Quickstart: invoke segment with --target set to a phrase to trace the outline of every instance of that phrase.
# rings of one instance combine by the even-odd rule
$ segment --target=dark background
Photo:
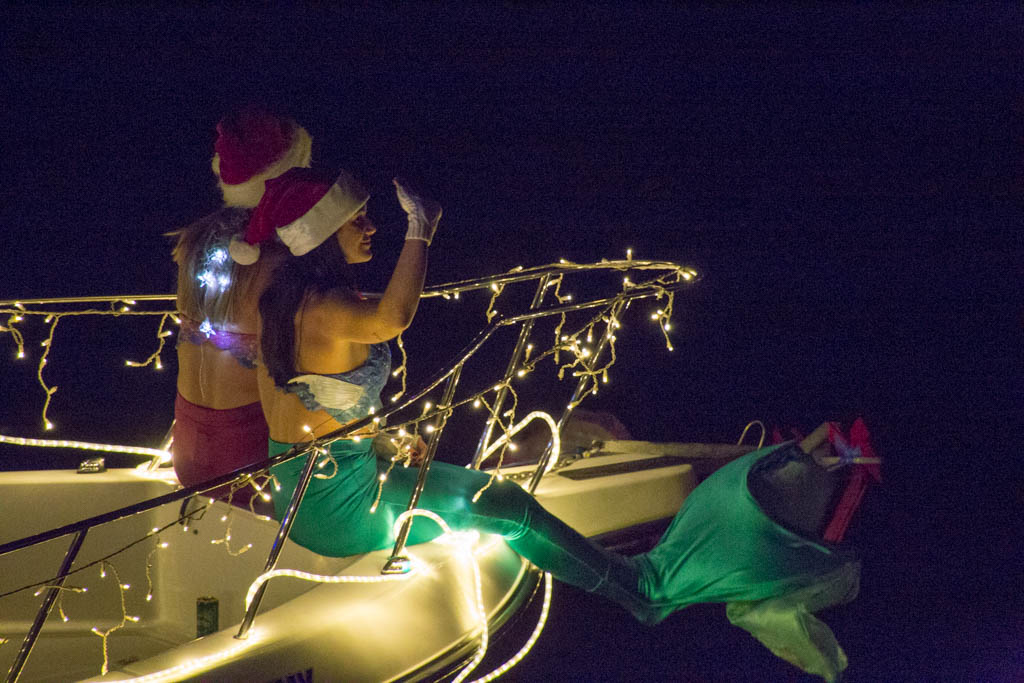
[[[1,298],[170,292],[174,274],[162,234],[216,207],[218,199],[209,166],[216,120],[247,100],[284,108],[313,134],[316,166],[351,169],[372,188],[378,258],[360,275],[367,289],[381,288],[400,247],[403,219],[388,183],[398,173],[415,179],[446,208],[431,255],[430,284],[567,259],[583,262],[634,254],[696,266],[704,279],[677,299],[672,354],[649,325],[635,324],[623,339],[612,387],[586,406],[614,413],[637,439],[732,442],[749,419],[810,429],[823,420],[864,416],[887,463],[885,487],[873,490],[849,534],[866,559],[861,597],[825,615],[850,657],[849,681],[1015,681],[1024,678],[1020,535],[1022,478],[1015,445],[1021,439],[1022,239],[1024,8],[1010,3],[566,4],[497,2],[463,5],[348,3],[341,9],[232,4],[221,7],[7,6],[3,20],[0,214]],[[552,628],[509,680],[783,680],[800,678],[725,620],[722,606],[697,606],[649,630],[588,595],[557,585]],[[144,444],[156,442],[171,421],[174,376],[123,368],[123,357],[149,355],[155,329],[64,321],[46,375],[61,388],[50,411],[60,437]],[[41,437],[35,367],[1,361],[0,433]],[[458,326],[423,313],[407,341],[416,377],[424,378],[483,322],[469,314]],[[0,468],[17,467],[14,449],[4,448]],[[58,465],[59,455],[29,453],[41,465]],[[32,346],[44,332],[40,325],[25,327]]]

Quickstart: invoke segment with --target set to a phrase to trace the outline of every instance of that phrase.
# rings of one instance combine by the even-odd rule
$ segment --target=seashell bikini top
[[[304,374],[289,380],[286,390],[297,395],[307,409],[312,411],[323,409],[342,425],[382,409],[380,394],[388,379],[391,366],[391,352],[387,341],[370,345],[366,363],[352,370],[334,374]]]
[[[252,369],[256,367],[257,353],[257,338],[255,334],[239,333],[216,329],[209,321],[198,322],[184,315],[180,315],[181,324],[177,344],[183,341],[197,345],[209,343],[220,350],[227,351],[245,368]]]

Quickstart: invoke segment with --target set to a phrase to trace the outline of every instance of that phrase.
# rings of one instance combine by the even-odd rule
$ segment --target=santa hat
[[[278,176],[294,166],[308,167],[311,160],[311,138],[306,130],[290,119],[278,116],[256,107],[248,107],[221,120],[216,127],[218,136],[214,146],[215,154],[212,160],[212,168],[217,177],[225,205],[248,208],[255,207],[263,194],[265,181]]]
[[[365,205],[370,196],[356,179],[343,170],[333,183],[317,172],[307,168],[292,168],[278,177],[266,180],[266,191],[251,216],[243,237],[234,237],[228,248],[234,261],[244,265],[252,264],[259,258],[260,244],[277,236],[295,256],[302,256],[317,247],[357,214]]]

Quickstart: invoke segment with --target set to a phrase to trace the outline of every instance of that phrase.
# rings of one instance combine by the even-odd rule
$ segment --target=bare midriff
[[[218,349],[210,343],[198,344],[181,341],[178,346],[178,371],[177,390],[188,402],[205,407],[220,410],[235,408],[260,401],[255,370],[243,367],[230,351]]]

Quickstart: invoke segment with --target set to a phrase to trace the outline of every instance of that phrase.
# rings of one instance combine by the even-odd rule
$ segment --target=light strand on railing
[[[392,377],[401,377],[401,389],[391,397],[391,402],[396,402],[405,394],[407,387],[407,365],[408,359],[401,332],[395,340],[401,354],[401,362],[399,366],[392,371]]]
[[[554,290],[553,296],[561,303],[568,303],[573,299],[571,294],[562,295],[560,292],[560,288],[563,283],[564,273],[559,275],[548,283],[549,286],[554,286],[555,292]]]
[[[145,574],[147,582],[147,591],[145,599],[148,602],[152,601],[153,595],[152,567],[153,557],[159,550],[169,547],[169,543],[164,541],[160,541],[159,536],[156,536],[157,544],[147,555],[145,567]],[[153,532],[158,534],[159,530],[154,528]]]
[[[30,315],[44,317],[44,322],[50,325],[48,337],[41,344],[44,350],[37,367],[37,381],[43,389],[45,398],[41,414],[42,423],[46,430],[52,430],[55,426],[48,416],[48,411],[57,386],[49,387],[43,377],[43,370],[47,363],[57,324],[62,318],[70,316],[99,315],[109,315],[117,317],[124,315],[169,315],[174,312],[164,311],[147,311],[137,312],[129,310],[128,305],[136,303],[130,299],[120,298],[110,298],[111,310],[56,311],[27,309],[21,302],[13,302],[14,308],[0,308],[0,315],[6,314],[10,315],[6,326],[0,326],[0,332],[9,332],[17,345],[16,357],[20,359],[25,357],[24,336],[14,325],[23,321],[25,316]],[[120,310],[112,310],[119,301],[124,304]],[[60,303],[60,300],[43,300],[43,302]],[[164,343],[161,337],[161,349]]]
[[[128,367],[145,367],[153,363],[156,370],[162,370],[161,354],[166,342],[167,337],[174,333],[170,330],[164,330],[164,326],[167,320],[172,315],[166,314],[161,317],[157,332],[158,347],[145,361],[139,362],[128,360],[124,361]]]
[[[481,455],[480,464],[482,465],[486,458],[505,442],[510,442],[511,437],[535,419],[540,419],[546,422],[551,431],[551,450],[552,456],[549,460],[544,472],[545,474],[553,468],[561,451],[558,427],[554,419],[547,413],[543,411],[533,411],[527,415],[517,424],[507,429],[504,434],[488,447]],[[472,501],[476,503],[484,491],[496,480],[501,481],[503,478],[500,472],[501,460],[492,472],[487,483],[474,494]]]
[[[125,596],[126,591],[130,589],[130,585],[121,583],[119,575],[114,565],[105,561],[101,563],[101,578],[106,578],[105,566],[109,565],[118,587],[120,598],[121,618],[120,622],[106,631],[101,631],[97,626],[90,629],[91,632],[101,637],[102,641],[103,657],[103,661],[101,669],[101,675],[107,675],[109,663],[108,639],[111,634],[125,626],[128,621],[137,622],[140,617],[127,615]]]
[[[232,513],[235,507],[229,503],[227,504],[227,512],[221,517],[221,521],[226,523],[225,535],[219,539],[214,539],[209,542],[213,545],[224,545],[225,550],[230,556],[235,557],[245,553],[252,548],[252,543],[249,543],[237,550],[233,550],[231,546]],[[215,502],[214,498],[210,498],[209,503],[211,508]]]
[[[9,332],[14,340],[17,347],[17,351],[15,355],[16,359],[22,359],[25,357],[24,346],[24,338],[20,330],[15,327],[14,324],[22,321],[24,317],[16,313],[12,313],[8,320],[7,327],[0,326],[0,332]]]
[[[52,347],[52,343],[56,327],[60,320],[60,316],[48,316],[45,320],[50,326],[48,337],[40,344],[45,348],[37,367],[37,378],[38,382],[45,392],[45,398],[42,410],[42,419],[45,430],[52,430],[55,426],[48,418],[47,414],[53,395],[57,390],[58,386],[49,387],[43,378],[43,370],[47,362],[49,353]]]
[[[395,448],[395,454],[389,458],[387,470],[377,476],[376,494],[374,500],[369,509],[371,514],[376,512],[382,497],[384,485],[393,469],[399,464],[408,467],[412,462],[413,449],[416,445],[417,435],[406,433],[404,429],[399,429],[397,437],[390,438],[390,442]]]
[[[322,458],[316,465],[318,469],[322,469],[326,466],[328,462],[333,466],[332,474],[314,473],[315,478],[328,480],[333,478],[339,472],[339,467],[336,459],[331,451],[325,447],[321,449],[315,449],[314,452],[318,458]]]
[[[588,345],[593,343],[593,336],[595,321],[591,321],[582,327],[574,335],[562,335],[564,327],[567,323],[566,311],[560,311],[561,319],[556,336],[556,343],[552,350],[534,359],[534,363],[549,354],[556,354],[560,351],[566,351],[572,353],[575,358],[575,362],[571,362],[561,367],[560,371],[564,372],[567,368],[575,368],[574,376],[590,375],[596,389],[598,375],[607,382],[607,369],[615,362],[615,350],[613,345],[611,351],[612,361],[597,369],[590,367],[588,359]],[[615,310],[615,306],[625,304],[627,308],[632,297],[627,290],[632,287],[647,287],[660,290],[657,295],[660,300],[667,293],[668,300],[666,305],[656,313],[655,318],[665,335],[667,347],[672,348],[667,333],[670,328],[669,321],[673,301],[672,296],[675,292],[667,287],[672,275],[664,275],[648,282],[634,284],[624,277],[623,294],[615,298],[603,309],[602,314],[606,316],[609,310]],[[488,310],[488,321],[498,314],[494,309],[497,297],[505,285],[495,283],[491,288],[493,293]],[[529,345],[525,355],[526,359],[520,367],[509,373],[518,376],[523,376],[534,364],[529,362],[532,345]],[[674,273],[677,282],[681,280],[688,280],[695,276],[693,272],[676,267]],[[135,314],[151,315],[154,313],[138,313],[128,310],[128,306],[134,302],[124,300],[124,305],[120,311],[110,311],[115,315],[122,314],[126,315]],[[502,422],[497,414],[497,408],[488,407],[489,411],[498,421],[503,431],[507,431],[506,425],[513,421],[511,416],[507,422]],[[571,300],[569,295],[561,295],[558,289],[561,283],[560,279],[554,285],[556,289],[556,297],[561,304]],[[511,378],[506,376],[495,388],[486,390],[476,397],[477,402],[489,391],[496,390],[504,383],[508,383]],[[658,264],[646,264],[642,262],[628,267],[647,268],[663,267]],[[17,330],[12,330],[0,327],[0,331],[12,331],[12,337],[17,343],[19,334]],[[450,412],[452,408],[463,403],[474,401],[474,396],[469,399],[445,408],[445,412]],[[576,264],[572,264],[563,260],[562,265],[568,270],[577,268]],[[428,408],[419,419],[411,422],[417,424],[424,419],[434,415],[428,415]],[[499,443],[497,447],[504,447],[511,443],[506,436],[505,442]],[[230,540],[230,522],[225,537],[225,543]],[[50,342],[52,342],[55,323],[50,329]],[[405,351],[403,346],[403,368],[406,363]],[[617,264],[609,264],[610,267],[624,268]],[[514,410],[503,414],[513,416]],[[645,292],[640,296],[650,296],[650,292]],[[586,370],[577,369],[579,365],[583,365]],[[549,464],[549,468],[556,463],[552,460]],[[161,329],[165,322],[165,317],[161,322]],[[403,373],[403,393],[405,379]],[[581,341],[585,334],[586,342]],[[48,348],[48,344],[44,342],[43,346]],[[162,340],[166,335],[157,337]],[[614,336],[609,341],[614,343]],[[433,414],[441,414],[440,410]],[[627,259],[632,255],[627,254]],[[112,307],[117,304],[112,302]],[[606,318],[606,323],[611,321]],[[617,320],[610,319],[615,321],[617,327]]]
[[[59,615],[64,623],[68,622],[69,618],[63,608],[63,597],[66,592],[77,593],[86,593],[88,588],[75,586],[68,586],[56,584],[50,585],[42,585],[34,594],[35,597],[40,596],[44,590],[50,589],[54,589],[58,591],[56,602]]]
[[[276,478],[273,474],[266,473],[263,478],[262,482],[257,482],[254,475],[250,475],[247,482],[256,491],[256,495],[250,496],[248,503],[249,511],[258,519],[262,521],[267,521],[273,519],[256,511],[255,507],[258,497],[263,501],[267,503],[273,503],[272,495],[266,491],[267,485],[273,483],[277,490],[280,490],[280,485]]]
[[[101,565],[112,558],[174,526],[189,519],[205,508],[194,510],[167,523],[161,527],[155,529],[141,537],[131,541],[102,557],[70,570],[65,574],[52,577],[36,582],[5,591],[0,594],[0,599],[34,588],[44,588],[50,585],[55,585],[60,581],[64,580],[71,576],[82,572],[92,567]]]
[[[490,287],[492,291],[492,295],[485,314],[488,323],[499,313],[494,307],[497,299],[504,289],[504,284],[500,285],[492,283]]]
[[[558,365],[560,360],[560,351],[562,347],[561,341],[564,341],[561,332],[567,320],[567,316],[566,312],[561,312],[559,323],[556,326],[554,332],[554,337],[555,341],[554,345],[550,351],[543,354],[535,360],[533,365],[548,353],[553,352],[555,365]]]
[[[591,386],[581,385],[580,397],[566,406],[571,411],[588,396],[598,392],[600,384],[608,382],[609,370],[617,360],[615,331],[621,328],[618,315],[628,308],[633,296],[631,289],[643,287],[655,290],[656,296],[661,298],[668,294],[671,302],[672,284],[692,279],[695,275],[694,271],[674,265],[670,273],[639,283],[632,283],[628,277],[623,279],[623,291],[573,333],[563,333],[567,320],[566,311],[559,312],[560,320],[555,330],[555,342],[551,348],[531,359],[532,344],[528,343],[522,364],[512,373],[517,378],[523,377],[534,370],[537,364],[548,356],[553,356],[556,364],[560,363],[559,355],[563,350],[572,353],[574,359],[559,366],[559,379],[563,379],[565,371],[576,368],[572,373],[576,377],[591,376]],[[606,326],[606,342],[610,347],[610,360],[596,368],[591,366],[594,356],[590,348],[579,340],[584,336],[588,345],[594,342],[594,327],[602,323]],[[623,269],[665,268],[663,263],[623,261],[619,262],[601,262],[602,266]],[[484,397],[489,389],[452,404],[452,410],[470,402],[475,407],[486,404],[492,419],[497,416]],[[663,334],[671,311],[671,305],[666,305],[657,315]],[[426,415],[420,418],[407,421],[400,426],[416,426],[421,420],[434,415]],[[558,289],[560,282],[556,277],[548,285]],[[497,387],[507,383],[513,378],[505,376]],[[562,295],[558,292],[557,296],[562,303],[569,295]],[[579,266],[562,261],[567,268]],[[666,336],[667,347],[671,350],[671,345]],[[505,430],[505,425],[499,421],[499,427]]]
[[[508,423],[503,422],[494,409],[481,397],[480,399],[487,408],[491,415],[489,421],[497,423],[503,432],[502,436],[487,448],[481,456],[480,463],[496,449],[501,448],[497,462],[487,482],[472,496],[472,502],[477,502],[482,494],[496,481],[501,481],[503,477],[501,470],[507,450],[515,450],[516,446],[511,440],[512,436],[522,428],[523,422],[516,428],[510,428],[518,403],[518,396],[514,389],[507,383],[495,387],[496,392],[503,385],[513,397],[513,407],[503,414],[508,418]],[[524,421],[528,422],[532,418],[528,417]]]

